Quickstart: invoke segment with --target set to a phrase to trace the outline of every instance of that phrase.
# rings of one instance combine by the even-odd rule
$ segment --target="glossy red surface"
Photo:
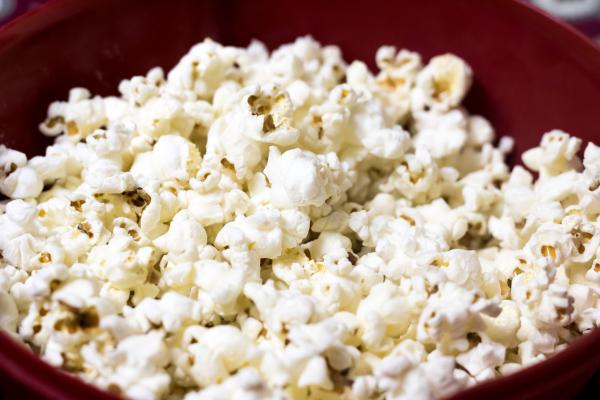
[[[142,73],[156,64],[168,68],[194,43],[208,35],[227,44],[245,45],[253,38],[259,38],[272,47],[304,34],[311,34],[323,43],[340,45],[347,59],[359,58],[371,63],[376,49],[380,44],[391,44],[421,52],[426,58],[441,52],[453,52],[468,60],[476,74],[476,82],[467,101],[469,109],[489,117],[500,135],[508,134],[515,137],[518,151],[536,144],[544,130],[560,128],[586,139],[600,142],[600,126],[597,113],[600,100],[600,51],[583,36],[516,0],[443,0],[350,2],[341,0],[292,2],[259,0],[250,1],[150,0],[55,0],[0,29],[0,142],[26,151],[29,155],[40,153],[48,142],[37,131],[37,124],[43,119],[48,102],[66,97],[69,87],[80,85],[102,95],[115,93],[119,79]],[[460,399],[541,398],[570,398],[600,365],[600,332],[598,328],[548,360],[511,376],[487,382],[456,395]],[[0,332],[0,386],[11,398],[106,399],[111,396],[45,364]]]

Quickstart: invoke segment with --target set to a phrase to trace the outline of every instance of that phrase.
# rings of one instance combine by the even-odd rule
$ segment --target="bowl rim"
[[[0,330],[0,376],[6,377],[33,390],[34,394],[57,399],[69,399],[75,393],[89,395],[93,398],[118,399],[116,395],[85,382],[80,378],[46,362],[8,334]],[[596,354],[597,364],[600,364],[600,354],[597,350],[600,340],[600,327],[595,327],[570,344],[564,349],[552,355],[547,359],[526,367],[512,374],[491,379],[462,390],[450,396],[451,399],[482,398],[503,388],[524,385],[530,382],[546,379],[565,365],[573,370],[580,360]],[[6,51],[12,44],[17,44],[19,40],[77,13],[86,11],[102,1],[98,0],[87,0],[83,2],[76,0],[50,0],[16,17],[0,27],[0,52]],[[600,66],[600,46],[574,27],[525,0],[507,0],[507,7],[516,7],[529,18],[534,19],[553,30],[555,35],[560,35],[561,41],[577,46],[589,56],[596,59]],[[53,16],[49,20],[47,13]],[[63,389],[68,386],[68,392]]]

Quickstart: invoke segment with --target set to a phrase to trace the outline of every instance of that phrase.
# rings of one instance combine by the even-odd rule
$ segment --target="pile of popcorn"
[[[40,131],[56,138],[44,155],[27,159],[24,154],[0,145],[0,190],[8,199],[0,207],[0,327],[53,364],[107,390],[135,399],[426,399],[443,397],[484,380],[507,374],[551,356],[600,323],[600,148],[590,143],[579,159],[581,140],[556,129],[543,135],[540,145],[523,154],[524,165],[510,169],[503,160],[514,144],[508,137],[496,141],[489,121],[460,107],[472,81],[472,69],[461,59],[448,53],[424,63],[418,53],[386,46],[376,51],[377,75],[362,62],[345,63],[338,48],[303,37],[270,53],[259,41],[244,48],[226,47],[208,39],[193,47],[166,76],[159,67],[120,83],[120,97],[92,97],[85,88],[72,88],[68,100],[52,103]]]

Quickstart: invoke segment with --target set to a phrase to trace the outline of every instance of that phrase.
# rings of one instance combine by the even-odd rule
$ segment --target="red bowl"
[[[597,119],[600,96],[600,52],[593,43],[572,29],[522,2],[514,0],[436,0],[402,1],[370,0],[368,4],[340,0],[291,2],[259,0],[250,1],[150,0],[142,1],[108,0],[56,0],[12,22],[0,30],[0,143],[20,149],[31,155],[41,152],[48,142],[37,130],[37,124],[44,119],[47,105],[53,100],[65,98],[70,87],[83,86],[100,95],[114,94],[120,79],[145,72],[156,64],[168,69],[195,43],[208,36],[226,44],[245,45],[253,38],[263,40],[271,47],[291,41],[299,35],[310,34],[323,43],[340,45],[347,59],[363,59],[372,65],[375,51],[380,44],[390,44],[415,50],[425,57],[452,51],[467,60],[475,70],[475,84],[467,100],[469,109],[490,119],[500,135],[515,136],[517,155],[524,149],[535,145],[543,132],[552,128],[560,128],[585,139],[600,141],[600,124]],[[600,329],[596,329],[548,360],[510,376],[486,382],[456,395],[460,399],[540,398],[571,398],[600,366]],[[106,399],[114,397],[48,365],[0,332],[0,386],[11,398]]]

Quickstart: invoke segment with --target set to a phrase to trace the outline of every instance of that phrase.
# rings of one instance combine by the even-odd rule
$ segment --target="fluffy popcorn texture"
[[[556,129],[543,135],[540,145],[523,153],[524,167],[509,168],[504,161],[514,142],[505,136],[494,146],[495,130],[483,116],[471,115],[460,105],[473,80],[471,68],[456,55],[446,54],[424,61],[419,54],[385,45],[377,51],[375,75],[359,60],[346,65],[339,49],[302,37],[271,52],[255,40],[246,48],[227,47],[208,39],[193,47],[168,74],[158,67],[120,83],[119,96],[95,97],[85,88],[73,88],[67,100],[52,103],[40,131],[56,140],[42,155],[31,158],[0,144],[0,191],[7,199],[0,201],[0,328],[25,343],[47,361],[105,389],[136,399],[429,399],[446,397],[461,389],[545,359],[600,324],[600,148],[589,142],[581,155],[582,141]]]

